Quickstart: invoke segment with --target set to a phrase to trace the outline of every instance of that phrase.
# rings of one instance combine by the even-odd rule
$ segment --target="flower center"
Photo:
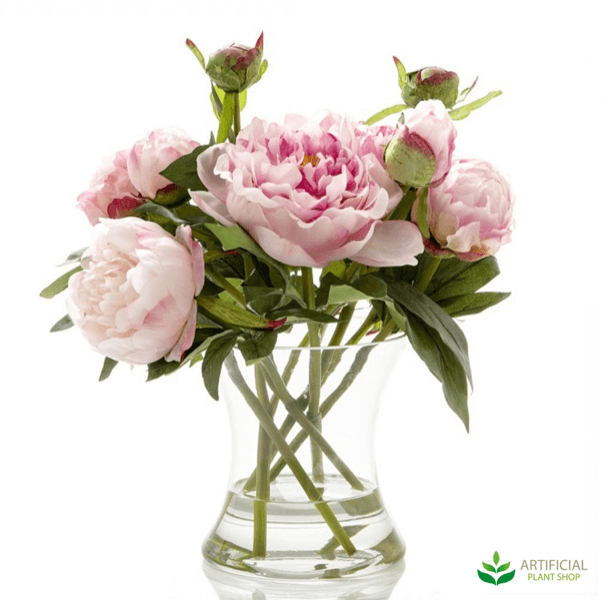
[[[311,163],[313,167],[315,167],[319,164],[320,158],[316,155],[309,155],[305,154],[304,158],[300,166],[302,168],[307,165]]]

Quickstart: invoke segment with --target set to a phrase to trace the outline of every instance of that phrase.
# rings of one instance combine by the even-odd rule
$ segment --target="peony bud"
[[[407,105],[415,107],[420,101],[433,99],[442,101],[446,108],[451,109],[457,101],[459,84],[459,78],[456,73],[437,67],[426,67],[408,75],[408,79],[403,94],[403,98]]]
[[[415,109],[406,111],[405,122],[399,129],[396,135],[386,147],[384,157],[388,173],[398,183],[418,188],[437,183],[445,177],[450,167],[455,143],[456,131],[451,119],[440,101],[433,100],[420,103]]]
[[[233,44],[218,51],[210,56],[206,66],[206,72],[216,86],[225,92],[238,93],[243,91],[253,85],[259,78],[263,52],[263,34],[261,34],[254,48],[238,44]]]

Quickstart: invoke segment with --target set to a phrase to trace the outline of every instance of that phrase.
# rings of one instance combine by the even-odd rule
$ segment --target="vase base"
[[[263,576],[220,566],[205,560],[203,564],[204,571],[216,592],[220,600],[388,600],[405,569],[405,561],[401,560],[377,572],[363,575],[357,574],[350,577],[337,577],[306,579],[281,579]]]

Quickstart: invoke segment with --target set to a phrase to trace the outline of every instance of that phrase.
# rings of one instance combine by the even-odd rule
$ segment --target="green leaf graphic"
[[[481,580],[487,583],[491,584],[496,585],[496,581],[491,575],[484,573],[479,570],[478,571],[478,575]]]
[[[499,561],[499,553],[496,551],[493,557],[494,563],[496,565],[498,565]]]
[[[484,562],[482,564],[485,570],[495,573],[496,572],[496,568],[495,567]]]
[[[510,581],[514,578],[515,574],[515,570],[512,571],[503,575],[498,579],[497,584],[498,585],[506,583]]]
[[[506,571],[509,567],[511,563],[509,562],[505,564],[500,566],[497,570],[498,574],[499,573]]]

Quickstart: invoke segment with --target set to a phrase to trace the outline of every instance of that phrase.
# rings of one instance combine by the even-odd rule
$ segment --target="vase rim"
[[[335,346],[325,345],[313,347],[309,346],[301,346],[292,344],[288,345],[282,345],[276,344],[273,351],[278,351],[282,350],[287,351],[309,351],[317,349],[322,351],[327,350],[337,350],[358,349],[368,347],[384,346],[384,345],[395,342],[402,339],[407,339],[406,333],[399,333],[384,340],[378,341],[365,341],[360,343],[349,345],[343,344]]]

